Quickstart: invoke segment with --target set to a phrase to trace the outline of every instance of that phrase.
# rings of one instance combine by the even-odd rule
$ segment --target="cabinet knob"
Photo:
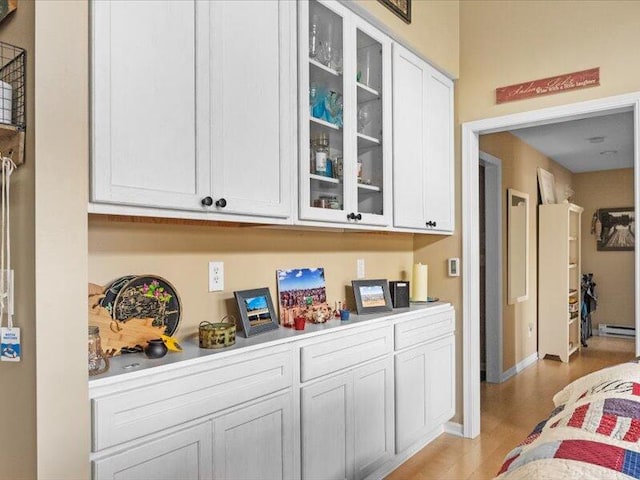
[[[226,207],[227,203],[227,201],[223,198],[221,198],[215,202],[216,207],[222,208]]]
[[[352,212],[348,214],[347,217],[348,220],[355,220],[356,218],[356,217],[355,213]]]
[[[201,200],[201,204],[206,207],[209,207],[213,205],[213,201],[212,197],[208,196],[206,197],[205,197]]]
[[[362,216],[359,212],[356,216],[355,214],[355,219],[358,220],[362,220]]]

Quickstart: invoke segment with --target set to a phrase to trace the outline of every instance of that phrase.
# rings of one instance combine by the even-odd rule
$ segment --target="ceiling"
[[[595,117],[591,117],[572,121],[512,130],[511,133],[517,136],[532,147],[563,166],[574,173],[625,168],[633,168],[633,111]]]

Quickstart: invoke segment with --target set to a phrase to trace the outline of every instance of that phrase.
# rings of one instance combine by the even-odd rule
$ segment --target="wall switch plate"
[[[357,259],[357,279],[364,279],[365,277],[365,260],[363,259]]]
[[[213,262],[209,262],[209,292],[224,291],[224,262]]]

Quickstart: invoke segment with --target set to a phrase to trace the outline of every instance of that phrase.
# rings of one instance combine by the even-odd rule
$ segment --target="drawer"
[[[199,369],[197,373],[190,373],[186,366],[181,376],[135,389],[101,397],[92,400],[93,435],[93,452],[162,430],[245,402],[288,387],[292,385],[292,359],[290,350],[280,351],[267,350],[249,358],[245,355],[212,362],[210,369]]]
[[[398,350],[422,343],[441,336],[455,331],[455,311],[452,309],[448,311],[436,314],[427,315],[413,320],[401,321],[395,325],[395,349]]]
[[[362,332],[347,334],[334,335],[329,339],[300,347],[301,368],[301,381],[303,382],[344,369],[389,353],[393,350],[392,343],[391,326],[379,328]]]

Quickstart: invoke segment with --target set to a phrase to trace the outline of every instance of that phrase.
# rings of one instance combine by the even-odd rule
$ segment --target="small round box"
[[[235,323],[224,322],[224,318],[222,323],[213,323],[205,321],[201,322],[199,326],[199,344],[200,348],[211,349],[224,348],[235,344],[236,328]]]

